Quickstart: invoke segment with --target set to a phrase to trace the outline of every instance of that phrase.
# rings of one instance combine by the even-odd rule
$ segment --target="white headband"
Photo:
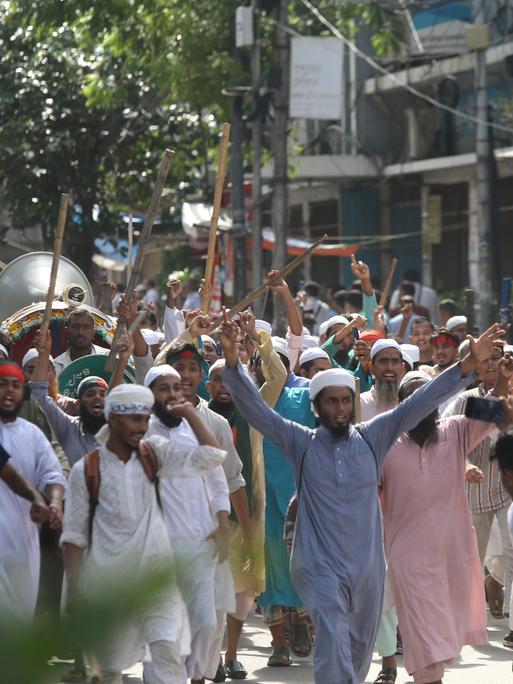
[[[151,415],[153,405],[155,401],[153,394],[150,389],[141,385],[133,384],[122,384],[115,387],[105,398],[105,403],[104,414],[106,418],[112,413],[122,415],[140,414],[145,415]]]
[[[327,387],[347,387],[354,392],[355,390],[355,378],[351,373],[343,369],[337,368],[332,368],[318,373],[310,380],[309,391],[311,401],[314,401],[316,397],[321,391]]]
[[[204,334],[201,336],[202,343],[208,342],[214,346],[214,348],[216,348],[216,344],[214,339],[211,336]]]
[[[144,387],[149,388],[154,381],[159,377],[164,376],[171,376],[181,381],[181,377],[179,373],[171,366],[167,364],[162,364],[151,368],[146,375],[144,379]]]

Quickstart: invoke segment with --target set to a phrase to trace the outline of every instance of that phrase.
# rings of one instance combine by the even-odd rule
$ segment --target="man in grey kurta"
[[[348,425],[347,434],[340,437],[320,420],[321,426],[313,430],[284,419],[263,402],[250,378],[240,364],[222,371],[223,380],[242,416],[255,428],[273,441],[291,463],[299,493],[299,508],[291,564],[291,578],[315,625],[317,636],[314,660],[315,681],[319,684],[361,684],[369,669],[382,606],[385,569],[377,491],[385,455],[401,433],[413,428],[442,402],[463,389],[472,378],[462,378],[463,366],[455,365],[421,388],[397,407],[356,427]],[[330,375],[347,372],[333,368],[318,374],[321,391],[344,384],[337,375],[330,386]],[[469,371],[473,364],[466,363],[465,372]],[[227,365],[229,352],[226,348]]]

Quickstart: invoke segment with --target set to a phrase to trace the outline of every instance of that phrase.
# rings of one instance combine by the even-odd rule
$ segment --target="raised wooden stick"
[[[475,325],[475,290],[471,288],[467,288],[464,290],[465,306],[465,312],[467,319],[467,329],[470,335],[477,335],[477,331]]]
[[[139,242],[137,253],[130,275],[125,296],[125,302],[129,307],[131,302],[132,292],[139,277],[144,257],[144,252],[146,244],[150,236],[155,216],[157,212],[167,176],[170,168],[173,150],[166,149],[160,167],[159,173],[151,200],[147,210],[144,223]],[[118,340],[120,335],[126,330],[126,320],[119,315],[116,330],[112,341],[111,350],[105,366],[106,371],[112,371],[115,359],[115,344]]]
[[[50,322],[56,282],[62,246],[63,239],[67,216],[70,194],[63,193],[61,196],[58,220],[57,228],[54,245],[54,250],[50,278],[47,294],[45,311],[40,330],[41,340],[45,339],[47,334]]]
[[[391,288],[392,282],[398,262],[398,258],[393,258],[385,284],[379,302],[379,306],[385,306]]]
[[[246,308],[256,299],[266,292],[267,287],[271,286],[290,273],[294,270],[307,258],[311,255],[314,251],[327,237],[325,234],[312,245],[277,272],[276,275],[269,279],[263,285],[249,293],[246,297],[228,311],[228,316],[231,318],[238,313]]]
[[[128,229],[128,249],[127,272],[127,284],[130,280],[133,260],[133,218],[132,213],[129,214]]]
[[[355,422],[357,423],[361,422],[361,408],[360,393],[361,395],[360,388],[360,378],[355,375],[355,395],[354,399],[355,415]]]
[[[207,257],[204,275],[204,280],[207,286],[211,286],[214,263],[218,224],[222,197],[224,187],[226,163],[227,152],[231,125],[224,122],[219,147],[217,176],[214,197],[213,210],[211,220],[208,246]],[[209,308],[210,298],[205,298],[203,302],[203,312],[207,313]]]

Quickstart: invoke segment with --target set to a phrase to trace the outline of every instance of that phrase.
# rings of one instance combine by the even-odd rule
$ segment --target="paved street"
[[[513,660],[513,652],[501,646],[502,639],[507,630],[506,620],[491,620],[489,626],[490,644],[483,648],[475,649],[468,647],[464,649],[458,662],[448,670],[444,679],[444,684],[500,684],[513,683],[513,677],[511,664]],[[293,682],[299,684],[311,684],[313,680],[311,659],[297,660],[291,668],[267,668],[266,663],[270,650],[269,634],[262,626],[261,620],[254,616],[245,630],[240,657],[249,671],[247,683],[287,684]],[[132,684],[141,684],[141,668],[137,665],[125,674],[124,682]],[[366,682],[371,683],[379,671],[379,662],[376,656]],[[404,670],[400,667],[397,684],[406,684],[412,681]],[[53,669],[59,674],[65,669],[61,664]],[[53,681],[57,684],[58,674]]]

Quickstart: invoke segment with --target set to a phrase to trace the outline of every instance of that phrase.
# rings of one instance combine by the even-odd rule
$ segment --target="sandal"
[[[273,647],[273,651],[268,661],[267,665],[270,667],[282,667],[291,666],[292,662],[290,656],[290,652],[288,646],[282,645],[284,646],[277,646]]]
[[[377,679],[374,682],[374,684],[395,684],[397,676],[397,668],[387,667],[389,668],[383,668],[378,675]]]
[[[225,663],[225,668],[226,674],[229,678],[234,679],[245,679],[248,674],[241,662],[236,660],[232,660]]]
[[[291,648],[294,654],[299,657],[306,657],[311,654],[312,646],[312,642],[308,625],[305,621],[304,623],[293,623],[292,628],[291,643],[290,641]]]
[[[485,588],[486,598],[490,612],[495,619],[501,619],[504,617],[503,608],[503,590],[501,585],[497,582],[494,579],[490,574],[485,577]]]

